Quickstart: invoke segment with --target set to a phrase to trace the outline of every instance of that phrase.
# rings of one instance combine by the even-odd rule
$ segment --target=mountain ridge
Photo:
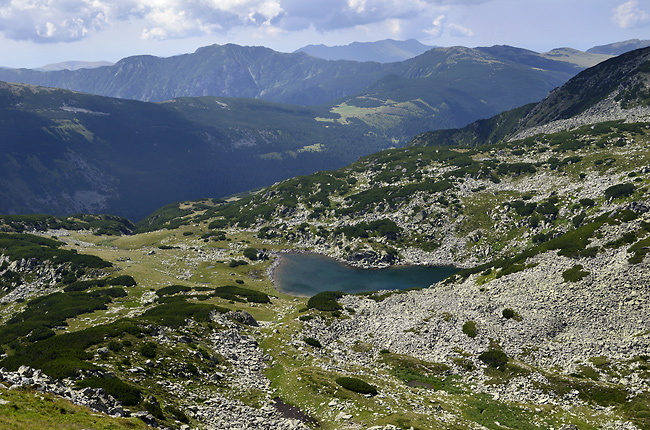
[[[481,120],[470,125],[463,129],[435,131],[416,136],[410,144],[415,145],[434,144],[439,137],[446,144],[459,144],[472,145],[494,143],[504,140],[527,137],[539,132],[557,132],[571,129],[590,123],[617,120],[636,122],[647,120],[650,111],[648,101],[650,97],[648,66],[650,62],[650,48],[642,48],[605,61],[596,66],[582,72],[562,86],[554,90],[539,103],[500,114],[488,120]],[[486,139],[479,136],[493,136]]]
[[[27,69],[0,69],[0,80],[61,88],[107,96],[148,101],[163,101],[182,96],[231,96],[260,98],[277,102],[306,105],[316,105],[361,92],[365,87],[390,74],[408,76],[409,65],[417,63],[419,56],[405,62],[385,64],[350,61],[330,61],[308,56],[303,53],[284,54],[262,47],[245,47],[229,44],[201,47],[193,53],[164,58],[149,56],[135,56],[120,60],[115,65],[103,68],[53,72],[39,72]],[[554,71],[560,74],[554,82],[555,86],[578,72],[580,68],[561,61],[556,64],[563,69]],[[443,52],[461,49],[470,56],[471,48],[453,48],[434,48]],[[540,61],[550,62],[538,54]]]

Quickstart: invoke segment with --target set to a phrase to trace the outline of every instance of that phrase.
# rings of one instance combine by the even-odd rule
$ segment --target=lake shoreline
[[[427,288],[461,269],[454,266],[399,264],[382,267],[362,268],[336,258],[316,252],[301,250],[283,250],[274,253],[274,260],[267,270],[267,274],[274,287],[278,292],[295,297],[309,297],[321,291],[341,291],[352,294],[360,292],[389,291],[400,290],[412,288]],[[289,281],[282,281],[283,274],[278,272],[288,264],[292,264]],[[306,256],[299,264],[291,260],[291,256]]]

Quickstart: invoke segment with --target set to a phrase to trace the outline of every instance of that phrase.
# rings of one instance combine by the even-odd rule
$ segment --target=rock
[[[245,325],[257,327],[258,323],[257,322],[252,315],[247,312],[243,310],[238,311],[232,311],[227,313],[226,316],[236,321]]]
[[[146,424],[149,425],[153,427],[158,427],[158,425],[157,421],[154,416],[144,411],[140,411],[133,413],[132,416],[141,420]]]
[[[111,353],[110,352],[110,350],[106,347],[102,347],[97,350],[98,355],[99,354],[103,354],[102,355]]]
[[[27,378],[31,378],[33,374],[34,370],[30,367],[23,365],[21,365],[16,373],[22,377]]]
[[[335,420],[338,421],[344,420],[346,421],[351,419],[352,415],[344,413],[346,412],[341,412],[336,416]]]

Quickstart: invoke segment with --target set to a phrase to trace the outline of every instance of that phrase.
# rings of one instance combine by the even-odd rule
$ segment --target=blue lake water
[[[274,272],[275,285],[280,291],[297,296],[310,296],[323,291],[340,291],[348,293],[353,293],[392,289],[425,288],[437,282],[458,271],[458,269],[450,266],[411,266],[391,267],[383,269],[363,269],[350,267],[331,258],[309,253],[290,253],[281,255],[282,260]]]

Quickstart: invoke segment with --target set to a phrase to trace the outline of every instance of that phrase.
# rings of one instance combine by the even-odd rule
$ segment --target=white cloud
[[[31,40],[39,42],[51,42],[79,40],[90,33],[106,26],[108,21],[107,10],[107,4],[97,0],[80,0],[54,1],[50,0],[12,1],[0,1],[0,30],[9,38],[19,40]]]
[[[444,23],[446,19],[446,15],[440,15],[432,21],[432,27],[424,30],[424,32],[435,38],[439,37],[442,33],[444,29]]]
[[[470,37],[474,36],[474,32],[470,29],[457,24],[449,24],[449,31],[452,36],[459,37]]]
[[[643,9],[639,6],[639,2],[636,0],[631,0],[620,5],[614,10],[614,14],[612,18],[616,25],[623,29],[643,27],[650,24],[650,15]]]
[[[321,32],[356,28],[361,26],[382,25],[395,35],[408,28],[408,22],[425,19],[434,24],[428,32],[432,35],[442,32],[442,22],[436,23],[441,10],[452,5],[473,5],[493,0],[366,0],[130,0],[0,0],[0,32],[7,38],[18,40],[30,40],[43,43],[79,40],[119,22],[137,21],[142,27],[142,38],[154,39],[179,38],[213,34],[237,28],[251,27],[253,32],[264,34],[277,34],[290,31],[312,29]]]

